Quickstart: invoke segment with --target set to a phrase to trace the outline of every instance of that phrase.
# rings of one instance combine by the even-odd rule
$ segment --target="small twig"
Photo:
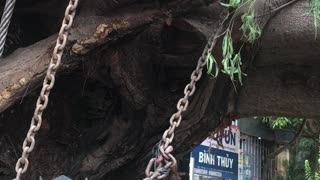
[[[297,132],[293,139],[289,142],[280,148],[278,149],[274,152],[269,155],[269,157],[271,156],[275,156],[277,155],[287,148],[291,145],[295,143],[298,138],[302,135],[302,133],[307,121],[308,120],[304,119],[300,128]]]
[[[267,15],[268,15],[275,12],[280,10],[300,0],[292,0],[278,7],[277,8],[265,13],[255,16],[255,18],[261,17]]]

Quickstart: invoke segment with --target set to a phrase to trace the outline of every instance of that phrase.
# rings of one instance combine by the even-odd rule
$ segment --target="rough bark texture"
[[[269,25],[264,29],[264,33],[262,37],[258,54],[248,71],[248,77],[245,85],[239,95],[237,107],[242,116],[263,115],[285,115],[295,117],[306,117],[315,118],[319,117],[319,112],[316,107],[319,107],[319,83],[320,79],[318,58],[320,54],[316,49],[320,45],[318,39],[315,39],[315,29],[313,25],[313,20],[311,16],[306,14],[309,6],[307,1],[299,1],[284,8],[270,20]]]
[[[147,162],[151,156],[151,150],[161,137],[163,131],[168,127],[170,115],[175,111],[175,104],[180,97],[208,37],[217,31],[226,13],[217,2],[196,0],[156,1],[119,0],[115,1],[88,1],[83,0],[72,31],[57,83],[50,97],[50,104],[45,114],[43,125],[37,140],[36,148],[31,157],[31,165],[25,179],[36,179],[40,176],[47,179],[64,174],[79,180],[85,177],[92,179],[141,179]],[[239,93],[230,101],[229,95],[235,93],[229,78],[222,74],[215,80],[205,75],[198,84],[196,92],[176,134],[174,144],[174,154],[179,158],[201,142],[219,123],[222,116],[235,105],[235,110],[242,116],[265,115],[283,115],[313,117],[319,116],[319,74],[316,58],[319,52],[314,48],[319,46],[319,42],[312,40],[314,36],[311,25],[312,20],[310,16],[304,21],[295,22],[298,17],[296,10],[308,12],[303,9],[309,2],[302,0],[273,13],[269,13],[288,1],[279,0],[266,3],[257,3],[257,12],[264,14],[259,20],[259,24],[264,30],[264,34],[257,46],[246,51],[247,78],[244,86],[238,89]],[[32,45],[31,40],[22,45],[27,47],[17,50],[0,62],[0,109],[2,113],[0,119],[0,179],[10,179],[14,173],[14,164],[21,151],[20,145],[26,133],[41,83],[55,39],[54,30],[49,29],[44,34],[48,37]],[[21,8],[16,9],[21,13],[20,22],[25,14],[35,15],[44,12],[39,8]],[[47,28],[51,22],[55,28],[61,23],[52,21],[46,22],[36,19]],[[56,8],[54,12],[63,12],[63,8],[57,0],[52,2]],[[38,6],[49,6],[33,0],[28,0]],[[213,54],[222,54],[218,45]],[[34,39],[40,38],[34,28]],[[30,26],[22,27],[22,32],[26,31]]]

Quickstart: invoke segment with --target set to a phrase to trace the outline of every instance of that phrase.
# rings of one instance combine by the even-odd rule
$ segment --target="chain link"
[[[154,158],[151,158],[149,162],[145,171],[146,178],[142,179],[145,180],[163,179],[169,175],[171,168],[176,166],[176,158],[170,153],[173,151],[173,147],[170,145],[174,138],[174,132],[176,128],[180,125],[182,118],[182,113],[186,111],[188,107],[189,103],[189,98],[195,93],[196,87],[196,82],[199,81],[202,75],[202,71],[207,62],[206,61],[208,55],[211,54],[212,49],[215,43],[216,37],[212,35],[209,39],[200,58],[199,59],[196,68],[192,73],[190,79],[191,79],[190,83],[185,86],[184,93],[184,97],[179,100],[177,104],[177,112],[172,115],[169,121],[170,125],[168,129],[164,132],[162,138],[157,146],[159,153],[156,154]]]
[[[66,44],[69,32],[71,28],[75,14],[78,3],[79,0],[70,0],[69,4],[66,9],[65,14],[60,31],[56,43],[51,60],[50,60],[46,75],[43,82],[43,86],[39,96],[36,103],[36,107],[31,122],[30,128],[25,139],[23,143],[22,150],[23,150],[22,155],[18,160],[15,167],[16,173],[16,178],[13,180],[20,180],[21,177],[27,170],[29,163],[28,157],[33,150],[35,145],[35,135],[39,130],[41,126],[42,120],[42,115],[48,104],[50,91],[53,87],[55,82],[55,75],[60,64],[61,60]]]

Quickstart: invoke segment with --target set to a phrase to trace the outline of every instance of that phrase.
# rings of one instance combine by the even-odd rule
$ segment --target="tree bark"
[[[320,116],[314,107],[318,107],[319,95],[319,83],[320,77],[318,72],[319,64],[317,58],[320,54],[314,48],[319,46],[319,42],[315,37],[313,22],[311,16],[304,15],[309,6],[307,1],[299,1],[283,9],[270,20],[269,24],[264,30],[258,54],[248,72],[248,78],[240,93],[237,105],[238,111],[242,116],[271,115],[298,117],[305,117],[316,118]]]

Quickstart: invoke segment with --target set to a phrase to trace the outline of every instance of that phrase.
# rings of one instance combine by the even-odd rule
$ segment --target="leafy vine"
[[[231,16],[231,20],[226,29],[220,36],[224,35],[222,45],[222,65],[221,72],[227,74],[230,78],[233,83],[236,75],[237,77],[242,86],[242,75],[246,75],[241,70],[242,61],[241,60],[241,56],[240,52],[244,44],[248,42],[252,44],[256,40],[261,36],[261,31],[259,27],[254,20],[255,14],[253,7],[255,0],[250,0],[246,1],[240,0],[231,0],[227,3],[220,3],[223,7],[235,9],[227,15],[226,20]],[[242,37],[243,43],[239,51],[235,52],[233,45],[233,41],[231,35],[233,28],[234,20],[238,10],[244,5],[248,5],[248,11],[244,13],[241,17],[242,25],[240,29],[243,33]],[[207,73],[215,77],[219,76],[218,75],[219,69],[217,69],[217,61],[210,52],[207,59]],[[216,65],[215,74],[213,75],[213,66]]]

